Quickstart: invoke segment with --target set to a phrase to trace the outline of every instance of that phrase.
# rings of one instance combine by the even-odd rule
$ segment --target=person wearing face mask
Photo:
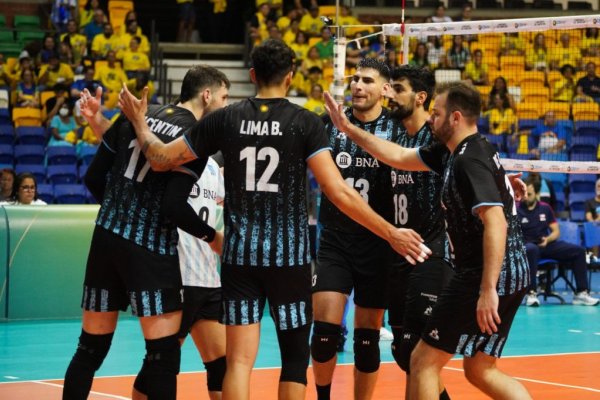
[[[48,146],[71,146],[75,141],[75,135],[74,131],[78,128],[78,126],[72,114],[72,104],[66,100],[60,108],[57,115],[53,117],[50,123],[50,127],[51,137]]]
[[[530,281],[529,292],[526,296],[526,306],[540,306],[536,291],[537,287],[537,273],[538,261],[543,258],[551,258],[561,262],[571,262],[577,290],[573,298],[573,305],[586,305],[593,306],[598,304],[600,300],[590,296],[587,278],[587,270],[585,249],[583,247],[560,240],[560,231],[559,226],[555,218],[553,209],[546,203],[539,201],[540,181],[531,177],[527,179],[527,192],[525,200],[521,202],[517,210],[522,229],[528,262],[530,267]]]
[[[45,201],[37,198],[37,184],[33,175],[26,172],[18,175],[14,181],[11,196],[4,201],[0,201],[0,205],[48,205]]]

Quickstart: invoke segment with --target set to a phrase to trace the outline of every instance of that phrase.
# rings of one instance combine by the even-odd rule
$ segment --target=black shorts
[[[82,300],[82,308],[87,311],[106,312],[125,310],[131,305],[132,314],[141,317],[153,316],[181,310],[182,306],[182,284],[178,256],[160,255],[152,252],[101,227],[96,226],[93,235],[87,263]]]
[[[383,309],[387,307],[388,301],[388,293],[389,265],[392,259],[392,250],[387,242],[373,235],[341,233],[333,230],[324,229],[321,234],[316,266],[313,276],[312,287],[313,292],[329,291],[338,292],[348,295],[354,290],[354,303],[361,307]]]
[[[183,296],[184,300],[181,327],[178,335],[181,339],[186,337],[195,323],[201,320],[210,320],[219,321],[222,316],[222,290],[220,287],[212,288],[203,287],[183,286]]]
[[[479,351],[491,356],[499,358],[509,333],[512,322],[525,294],[526,288],[515,293],[499,297],[498,313],[502,322],[498,326],[498,332],[491,335],[481,332],[477,323],[476,311],[481,281],[481,271],[470,271],[456,274],[450,281],[443,290],[421,337],[425,342],[434,347],[451,354],[461,354],[467,357],[472,357]]]
[[[453,274],[453,269],[447,261],[436,257],[427,260],[414,266],[410,265],[393,266],[390,275],[390,301],[388,313],[389,325],[397,327],[402,327],[404,331],[420,334],[425,327],[426,322],[429,318],[440,294],[443,288],[449,281]]]
[[[277,330],[284,331],[301,327],[312,322],[312,309],[310,283],[311,279],[311,265],[274,267],[242,266],[222,264],[221,271],[221,280],[223,292],[223,311],[222,322],[226,325],[247,325],[257,323],[261,321],[266,300],[268,300],[270,313],[274,321]]]

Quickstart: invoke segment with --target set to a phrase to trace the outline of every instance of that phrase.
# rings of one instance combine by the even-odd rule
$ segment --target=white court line
[[[582,330],[570,329],[569,328],[568,332],[573,333],[580,333],[584,332]]]
[[[92,394],[113,399],[126,400],[131,400],[129,399],[131,398],[114,395],[104,393],[95,391],[90,391],[90,394]],[[38,381],[30,381],[30,382],[38,384],[50,386],[59,388],[63,389],[63,385],[48,382]]]
[[[573,385],[564,384],[553,382],[539,380],[527,378],[512,376],[512,378],[522,381],[526,381],[528,382],[544,384],[546,385],[562,387],[576,389],[600,393],[600,389],[596,389],[592,388]],[[448,367],[444,367],[444,369],[453,371],[464,372],[464,370],[460,368]]]

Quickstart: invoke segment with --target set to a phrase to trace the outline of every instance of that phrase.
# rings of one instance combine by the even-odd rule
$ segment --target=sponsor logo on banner
[[[536,20],[534,24],[535,27],[548,27],[548,25],[547,20]]]
[[[598,172],[600,170],[598,166],[592,165],[591,165],[587,167],[587,171],[590,172]]]

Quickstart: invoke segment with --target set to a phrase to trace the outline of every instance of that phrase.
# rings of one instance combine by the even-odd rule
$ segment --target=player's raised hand
[[[80,108],[82,116],[87,120],[93,118],[98,112],[100,110],[103,92],[102,88],[100,85],[96,90],[95,95],[92,95],[87,88],[83,90],[80,94]]]
[[[348,132],[348,127],[352,125],[346,116],[344,111],[344,107],[342,104],[338,104],[333,97],[329,92],[324,92],[325,103],[325,107],[330,117],[332,122],[340,132]]]
[[[132,122],[139,118],[143,119],[146,113],[147,108],[148,87],[144,87],[142,92],[141,99],[138,99],[130,92],[124,83],[122,88],[119,94],[119,107],[125,116]]]
[[[418,262],[422,262],[430,256],[431,250],[423,244],[423,240],[419,234],[412,229],[398,228],[399,229],[394,229],[388,241],[394,250],[406,258],[408,262],[414,265]]]

